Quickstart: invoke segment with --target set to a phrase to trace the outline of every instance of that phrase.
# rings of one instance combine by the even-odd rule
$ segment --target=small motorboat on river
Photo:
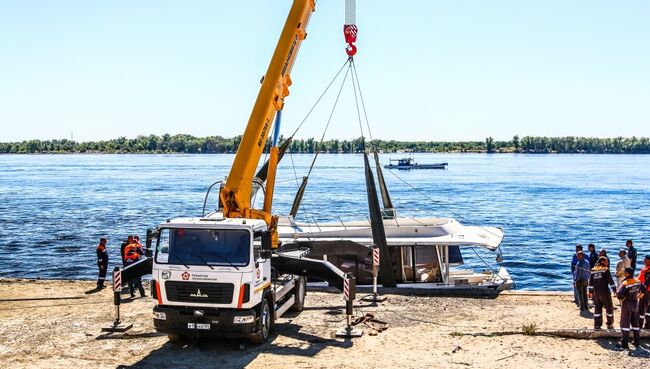
[[[420,164],[415,162],[413,158],[403,158],[399,159],[390,159],[389,164],[384,166],[385,168],[390,169],[408,170],[413,169],[434,169],[445,170],[448,165],[448,162],[429,164]],[[396,164],[392,163],[396,162]]]

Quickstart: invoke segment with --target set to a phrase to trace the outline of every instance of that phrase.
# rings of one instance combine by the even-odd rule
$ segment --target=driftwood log
[[[507,331],[484,333],[467,334],[474,336],[484,336],[488,337],[493,336],[520,335],[543,336],[578,339],[588,339],[611,338],[621,338],[621,331],[618,329],[609,330],[605,329],[600,330],[588,329],[560,329],[558,330],[538,330],[533,333],[527,333],[522,330],[514,331]],[[646,329],[647,330],[641,330],[640,334],[641,338],[650,338],[650,331]],[[630,339],[632,335],[630,332]]]

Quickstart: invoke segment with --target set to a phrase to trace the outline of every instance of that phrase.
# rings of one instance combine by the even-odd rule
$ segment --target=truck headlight
[[[250,315],[246,316],[235,316],[233,320],[233,323],[236,324],[246,324],[253,323],[254,321],[254,316]]]
[[[153,315],[154,315],[154,319],[162,320],[166,320],[166,313],[162,312],[154,312]]]

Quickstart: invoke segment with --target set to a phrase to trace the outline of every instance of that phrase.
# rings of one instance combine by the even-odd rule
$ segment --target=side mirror
[[[260,258],[265,259],[271,259],[272,255],[272,251],[268,250],[262,250],[260,254]]]
[[[157,230],[149,229],[147,229],[146,237],[145,250],[145,256],[150,257],[153,255],[152,244],[153,239],[157,238],[159,234]]]
[[[271,251],[272,249],[272,236],[271,232],[267,231],[262,233],[261,240],[261,244],[263,252],[264,251]]]

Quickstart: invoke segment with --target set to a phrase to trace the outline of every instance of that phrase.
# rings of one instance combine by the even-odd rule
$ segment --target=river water
[[[614,262],[617,250],[630,238],[635,240],[640,256],[650,253],[650,155],[600,155],[420,154],[413,157],[420,163],[449,162],[448,170],[384,171],[394,204],[400,215],[453,217],[465,224],[503,227],[506,234],[502,247],[505,266],[514,278],[518,289],[539,290],[569,290],[571,285],[569,266],[575,243],[595,243],[598,248],[606,248]],[[0,155],[0,277],[93,279],[96,274],[94,250],[99,237],[108,236],[111,264],[119,259],[119,243],[128,234],[144,234],[147,229],[168,218],[200,215],[206,186],[228,174],[233,155]],[[362,155],[321,155],[311,176],[301,216],[319,221],[356,219],[368,216]],[[306,174],[312,155],[286,155],[279,169],[274,208],[277,213],[288,213],[297,185],[296,179]],[[485,268],[473,251],[464,252],[466,262],[479,269]],[[478,252],[480,256],[494,264],[493,254]],[[385,154],[382,161],[400,156]],[[217,199],[211,196],[212,206]]]

